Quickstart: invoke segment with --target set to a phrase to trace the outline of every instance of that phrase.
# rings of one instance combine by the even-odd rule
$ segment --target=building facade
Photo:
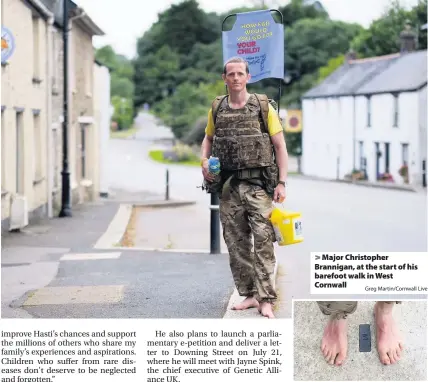
[[[61,208],[61,173],[63,166],[64,76],[63,59],[64,55],[63,36],[63,0],[3,0],[2,4],[2,26],[7,28],[12,36],[13,54],[2,65],[2,118],[1,122],[2,184],[2,231],[23,228],[34,218],[57,216]],[[68,154],[73,204],[95,199],[99,193],[99,126],[95,117],[94,50],[91,37],[104,34],[85,12],[70,0],[66,0],[69,6],[68,91]],[[9,43],[2,40],[2,46]]]
[[[52,58],[51,54],[53,14],[39,1],[30,1],[2,0],[2,25],[8,29],[13,37],[6,44],[14,45],[13,53],[6,61],[2,62],[1,136],[2,172],[2,229],[19,229],[25,226],[31,219],[46,215],[48,208],[48,122],[51,118],[51,82]]]
[[[407,183],[416,186],[423,186],[423,168],[426,164],[427,156],[426,126],[427,116],[426,96],[427,78],[427,51],[411,51],[385,56],[358,60],[350,59],[322,83],[305,94],[303,98],[302,169],[304,174],[329,179],[343,179],[347,178],[362,179],[372,182],[387,181],[399,184]]]

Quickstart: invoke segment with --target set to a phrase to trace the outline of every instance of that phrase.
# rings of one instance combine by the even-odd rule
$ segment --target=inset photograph
[[[294,381],[332,381],[337,380],[346,381],[414,381],[427,380],[427,300],[387,301],[366,300],[352,301],[305,301],[293,300],[294,341]]]

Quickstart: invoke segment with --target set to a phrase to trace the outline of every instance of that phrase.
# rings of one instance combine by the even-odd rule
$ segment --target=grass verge
[[[131,215],[129,220],[125,231],[120,241],[119,246],[124,247],[134,247],[135,243],[136,231],[136,224],[137,216],[139,212],[138,208],[134,207],[132,209]]]
[[[197,158],[190,160],[178,162],[176,162],[166,159],[164,159],[162,150],[153,150],[149,152],[149,154],[150,158],[155,161],[160,163],[169,164],[183,165],[194,166],[200,166],[200,160]]]
[[[137,132],[137,128],[134,126],[130,128],[125,130],[111,131],[110,132],[110,138],[115,139],[122,139],[127,138],[133,135]]]

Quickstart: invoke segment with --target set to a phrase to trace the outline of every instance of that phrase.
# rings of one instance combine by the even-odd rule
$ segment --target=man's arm
[[[286,182],[288,174],[288,154],[285,139],[282,131],[270,137],[274,147],[276,159],[279,169],[279,180]]]
[[[202,160],[209,157],[210,156],[212,151],[212,147],[213,137],[212,137],[208,135],[206,133],[201,146],[201,160]]]

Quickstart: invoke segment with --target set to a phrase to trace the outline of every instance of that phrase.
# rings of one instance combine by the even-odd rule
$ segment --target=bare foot
[[[258,302],[255,298],[251,296],[252,297],[246,297],[245,300],[240,303],[237,304],[232,307],[232,310],[243,310],[251,308],[257,308],[259,307],[259,303]]]
[[[273,305],[269,302],[262,302],[259,307],[259,311],[264,317],[271,318],[275,318],[274,314],[273,313]]]
[[[375,306],[375,317],[377,337],[377,347],[380,360],[383,364],[388,365],[398,362],[400,359],[403,348],[402,340],[398,329],[396,325],[392,314],[393,304],[389,304],[382,302],[377,302]]]
[[[324,331],[321,346],[321,350],[327,363],[331,365],[336,364],[334,365],[341,366],[347,355],[347,319],[330,319]]]

